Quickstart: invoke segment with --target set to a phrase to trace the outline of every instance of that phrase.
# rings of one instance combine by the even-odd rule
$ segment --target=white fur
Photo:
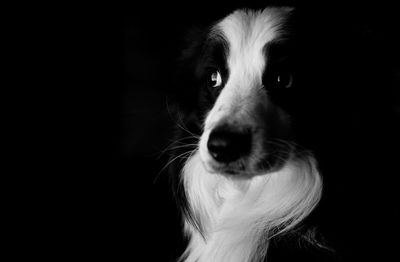
[[[212,34],[225,38],[229,44],[228,65],[230,72],[230,77],[206,119],[198,150],[187,160],[182,175],[183,181],[191,211],[199,219],[203,233],[198,231],[187,219],[185,223],[185,230],[191,241],[181,259],[186,262],[231,262],[262,261],[266,255],[269,241],[273,236],[291,229],[310,213],[320,199],[322,184],[314,159],[311,155],[298,156],[292,155],[280,170],[269,173],[259,174],[245,178],[223,175],[213,172],[213,161],[207,150],[207,142],[208,136],[213,127],[225,118],[234,118],[242,123],[247,121],[254,126],[260,124],[260,131],[265,123],[254,111],[261,106],[265,111],[269,108],[267,93],[261,90],[262,84],[262,74],[267,62],[262,50],[265,44],[278,38],[280,34],[280,26],[291,8],[269,8],[261,12],[237,11],[224,19],[214,27]],[[258,144],[253,144],[254,152],[253,161],[262,156],[262,150]],[[255,133],[255,141],[264,133]]]
[[[262,237],[271,238],[272,234],[276,235],[292,228],[308,215],[318,202],[321,194],[322,183],[313,158],[309,156],[305,159],[291,159],[280,171],[254,177],[246,180],[237,180],[228,177],[210,173],[205,170],[197,152],[188,161],[183,172],[184,184],[192,209],[199,213],[204,232],[204,237],[190,224],[186,222],[186,232],[192,238],[184,256],[186,262],[203,261],[228,262],[261,261],[266,254],[267,242],[259,243]],[[263,248],[256,250],[259,244],[266,244]]]

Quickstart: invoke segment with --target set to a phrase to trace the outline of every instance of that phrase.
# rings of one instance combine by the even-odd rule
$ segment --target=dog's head
[[[184,199],[182,207],[185,217],[187,232],[193,236],[189,253],[194,262],[199,254],[215,254],[213,249],[204,252],[203,241],[198,239],[198,231],[205,239],[214,232],[221,234],[221,238],[211,241],[210,248],[215,244],[218,251],[223,250],[224,241],[233,239],[242,243],[252,239],[257,242],[264,231],[269,238],[295,227],[309,213],[320,199],[322,185],[314,158],[306,152],[300,152],[297,143],[297,121],[299,105],[305,102],[299,88],[297,70],[298,66],[297,43],[291,34],[293,25],[292,8],[268,8],[261,11],[239,10],[226,17],[215,24],[188,49],[184,52],[182,72],[180,79],[183,83],[181,91],[186,95],[181,99],[185,114],[184,121],[180,127],[183,132],[177,141],[184,143],[177,147],[185,152],[175,152],[172,162],[178,158],[189,155],[182,169],[177,189],[178,200]],[[266,243],[262,241],[252,247],[259,245],[264,247],[254,256],[265,257]],[[187,153],[188,146],[197,146],[192,155]],[[190,251],[194,246],[201,246],[202,250]],[[188,133],[193,140],[188,143]],[[245,235],[245,239],[237,240]]]
[[[264,173],[280,166],[290,157],[293,151],[291,115],[291,101],[295,98],[296,82],[293,41],[290,31],[292,8],[269,8],[261,11],[238,10],[211,27],[205,36],[184,53],[186,61],[184,70],[191,70],[192,82],[187,81],[184,87],[195,100],[189,100],[195,120],[200,125],[199,130],[200,139],[199,150],[202,162],[209,172],[246,177]]]

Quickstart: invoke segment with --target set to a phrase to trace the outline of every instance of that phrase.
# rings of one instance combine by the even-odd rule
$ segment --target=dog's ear
[[[181,39],[180,42],[181,49],[176,60],[170,93],[168,98],[169,110],[175,126],[176,126],[174,139],[178,143],[174,146],[184,144],[193,144],[197,143],[197,139],[191,134],[199,132],[195,120],[200,88],[200,80],[197,74],[204,50],[208,32],[206,27],[191,28]],[[167,169],[171,175],[170,177],[174,195],[178,206],[187,217],[191,217],[187,200],[186,194],[179,175],[183,168],[184,162],[181,156],[187,153],[190,147],[178,146],[175,149],[170,151],[170,163]]]
[[[190,29],[181,42],[182,50],[176,62],[173,82],[173,86],[171,88],[171,102],[173,109],[185,114],[189,114],[194,111],[197,103],[200,80],[197,74],[204,48],[207,36],[208,28],[197,27]]]
[[[196,75],[196,69],[200,60],[206,34],[204,29],[200,28],[192,28],[180,41],[179,46],[181,47],[177,58],[175,61],[173,72],[172,86],[169,88],[170,92],[168,95],[168,111],[175,127],[173,138],[175,142],[171,145],[173,149],[169,151],[168,170],[169,175],[169,180],[176,203],[181,212],[188,218],[192,218],[185,190],[182,184],[182,180],[179,174],[182,172],[185,162],[182,156],[186,155],[190,148],[186,146],[182,146],[182,144],[194,144],[197,142],[190,132],[194,132],[191,126],[191,118],[195,113],[198,96],[198,81]]]

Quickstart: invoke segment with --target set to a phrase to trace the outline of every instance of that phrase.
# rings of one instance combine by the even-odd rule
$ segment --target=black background
[[[263,7],[271,3],[297,4],[293,1],[225,3],[215,2],[158,3],[151,2],[126,6],[69,6],[63,14],[60,28],[56,26],[45,33],[57,32],[54,55],[61,65],[54,82],[61,94],[52,97],[52,102],[66,113],[47,133],[55,153],[50,150],[50,177],[39,181],[46,190],[38,200],[23,200],[30,208],[24,215],[32,218],[29,223],[21,219],[28,236],[22,241],[28,244],[46,240],[27,253],[51,258],[104,259],[115,261],[174,261],[183,251],[180,216],[175,206],[166,171],[162,171],[169,157],[161,152],[171,143],[171,134],[175,121],[168,111],[168,98],[173,91],[172,77],[186,32],[195,25],[208,25],[239,7]],[[325,142],[315,149],[321,158],[321,166],[326,184],[324,197],[316,215],[311,220],[317,223],[326,242],[336,250],[323,258],[328,260],[351,261],[370,258],[386,260],[398,253],[396,248],[398,241],[397,224],[399,220],[396,177],[400,174],[397,165],[400,104],[399,21],[395,5],[380,1],[371,4],[341,1],[303,1],[298,7],[307,13],[307,22],[312,25],[309,51],[316,51],[313,57],[323,54],[319,60],[322,64],[312,78],[327,86],[329,91],[316,94],[321,111],[326,110],[326,118],[321,119],[317,140]],[[297,244],[283,241],[272,248],[271,261],[323,261],[318,251],[310,251],[312,259],[303,258]],[[45,19],[44,24],[51,24],[52,19]],[[60,106],[58,96],[64,103]]]

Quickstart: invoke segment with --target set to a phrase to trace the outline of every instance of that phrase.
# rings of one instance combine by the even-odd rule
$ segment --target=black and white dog
[[[198,38],[183,54],[181,73],[179,77],[182,97],[180,116],[182,120],[176,141],[179,145],[172,159],[185,159],[175,172],[178,176],[176,193],[184,214],[185,232],[189,239],[189,244],[180,261],[188,262],[223,262],[264,261],[271,238],[291,230],[310,214],[320,200],[322,189],[322,180],[318,170],[316,161],[310,152],[300,147],[296,139],[295,100],[300,88],[297,80],[293,29],[291,21],[293,9],[288,7],[275,7],[257,11],[239,9],[216,23],[204,34],[195,33]]]

